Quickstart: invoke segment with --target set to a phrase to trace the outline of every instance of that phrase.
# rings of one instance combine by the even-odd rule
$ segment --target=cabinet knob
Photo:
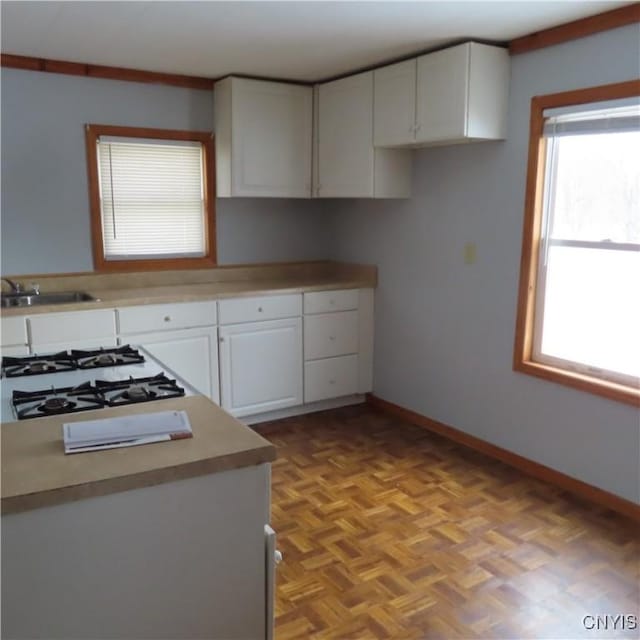
[[[219,342],[221,343],[225,341],[225,339],[222,335],[220,338],[219,336]]]
[[[335,301],[334,299],[330,299],[329,302],[330,305],[335,305]]]
[[[258,312],[263,312],[263,308],[262,307],[258,307]]]
[[[334,341],[335,340],[335,336],[331,335],[330,334],[329,339],[330,341]]]
[[[167,315],[167,316],[164,317],[164,321],[166,322],[170,322],[171,321],[171,317]]]
[[[333,385],[334,383],[335,385],[335,379],[330,379],[329,382],[329,384]]]

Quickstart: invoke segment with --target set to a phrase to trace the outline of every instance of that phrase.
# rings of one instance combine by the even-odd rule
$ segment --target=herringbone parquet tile
[[[638,629],[585,629],[583,616],[609,614],[640,614],[640,551],[637,525],[609,511],[590,505],[506,466],[416,427],[361,405],[261,425],[258,430],[278,447],[278,459],[273,466],[272,520],[285,561],[278,568],[276,615],[276,640],[313,639],[336,640],[468,638],[640,638]]]

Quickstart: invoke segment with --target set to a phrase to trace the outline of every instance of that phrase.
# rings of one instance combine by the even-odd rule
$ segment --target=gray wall
[[[638,75],[638,27],[632,26],[513,58],[508,141],[422,150],[414,156],[414,196],[408,201],[354,201],[218,200],[218,249],[221,263],[328,258],[379,264],[376,310],[375,391],[378,395],[627,498],[640,501],[640,428],[636,409],[511,371],[520,252],[530,96],[628,79]],[[86,176],[82,124],[86,122],[207,129],[212,127],[211,95],[204,92],[10,70],[2,71],[2,273],[90,271],[91,267]],[[473,265],[463,264],[464,243],[476,242],[479,260]]]
[[[530,96],[630,79],[638,75],[639,48],[638,29],[633,26],[512,58],[508,141],[418,150],[414,155],[414,192],[411,201],[362,201],[333,203],[336,239],[334,258],[379,264],[379,285],[376,295],[375,394],[634,501],[640,501],[640,428],[638,411],[629,406],[511,371],[519,270],[527,154]],[[477,243],[478,259],[475,265],[464,265],[463,250],[465,242]]]
[[[86,161],[83,124],[92,123],[182,129],[212,130],[213,126],[212,92],[8,69],[1,69],[1,156],[2,193],[0,202],[1,228],[1,273],[9,274],[92,271]],[[245,199],[241,200],[218,200],[218,250],[220,264],[324,258],[329,250],[329,231],[322,216],[316,214],[318,204],[307,201]]]

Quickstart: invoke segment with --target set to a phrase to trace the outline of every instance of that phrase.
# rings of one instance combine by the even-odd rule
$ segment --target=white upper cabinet
[[[509,57],[507,49],[471,42],[424,55],[418,58],[380,69],[375,71],[375,144],[382,146],[422,146],[470,141],[503,139],[506,134],[506,118],[509,78]]]
[[[417,60],[413,59],[374,70],[374,146],[380,147],[412,144],[415,140],[416,112],[416,74]]]
[[[375,150],[373,143],[373,71],[318,85],[316,123],[316,139],[317,149],[316,160],[315,197],[410,197],[410,183],[411,157],[403,150]]]
[[[217,197],[243,196],[307,198],[311,196],[312,131],[313,89],[307,86],[230,77],[215,83],[214,92],[214,110],[216,153]]]

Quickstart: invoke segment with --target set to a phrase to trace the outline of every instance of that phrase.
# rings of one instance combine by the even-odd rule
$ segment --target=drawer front
[[[30,351],[33,354],[48,354],[60,352],[70,349],[76,349],[81,350],[117,347],[117,340],[114,334],[112,336],[97,338],[86,338],[75,341],[70,341],[46,343],[32,343]]]
[[[29,355],[29,350],[27,344],[23,345],[4,346],[0,347],[0,356],[14,357],[25,356]]]
[[[0,330],[1,345],[27,345],[26,317],[22,316],[17,316],[15,317],[6,317],[1,319]]]
[[[358,289],[340,290],[317,292],[313,292],[304,294],[304,313],[309,314],[326,313],[336,311],[356,310],[358,307]]]
[[[222,300],[218,302],[220,324],[230,324],[297,317],[302,315],[302,294],[288,294],[282,295],[253,297]]]
[[[313,361],[305,363],[304,402],[308,403],[357,393],[358,385],[358,355],[352,355]]]
[[[30,334],[32,344],[69,343],[77,343],[86,339],[115,337],[115,314],[113,309],[96,310],[36,315],[28,318]]]
[[[311,360],[358,353],[358,311],[353,311],[305,316],[304,321],[304,360]]]
[[[194,327],[215,325],[217,321],[216,301],[205,301],[201,302],[162,304],[117,308],[119,333],[123,334],[152,332],[165,330],[190,328]]]

